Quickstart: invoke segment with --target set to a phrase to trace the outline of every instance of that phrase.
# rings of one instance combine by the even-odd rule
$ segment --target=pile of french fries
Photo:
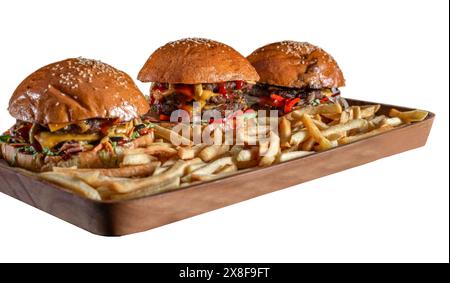
[[[235,174],[244,170],[250,170],[260,167],[264,167],[298,158],[370,137],[413,122],[421,121],[427,117],[428,112],[419,110],[401,112],[393,108],[388,115],[377,115],[380,105],[370,105],[354,106],[344,109],[338,104],[323,104],[325,105],[303,107],[277,119],[278,131],[274,131],[267,127],[261,129],[256,126],[248,128],[240,138],[244,144],[194,144],[192,140],[188,140],[172,130],[171,126],[156,123],[153,127],[155,138],[151,144],[144,147],[125,149],[121,153],[121,168],[103,169],[53,168],[53,171],[37,174],[40,178],[59,185],[68,190],[94,200],[119,200],[137,198],[174,190],[202,182],[214,180]],[[182,142],[180,146],[176,146],[169,141],[175,139]],[[256,133],[262,132],[263,138],[256,138]]]

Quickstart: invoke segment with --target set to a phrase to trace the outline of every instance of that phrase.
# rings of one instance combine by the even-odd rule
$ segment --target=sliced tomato
[[[158,83],[154,85],[153,89],[156,90],[161,91],[159,92],[164,92],[168,90],[168,86],[167,88],[166,84],[160,83]]]
[[[242,88],[244,85],[244,81],[240,80],[239,81],[235,81],[236,86],[236,90],[238,90],[242,89]]]

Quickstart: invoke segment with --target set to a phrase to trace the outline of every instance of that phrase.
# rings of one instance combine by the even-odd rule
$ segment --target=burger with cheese
[[[127,74],[99,61],[77,58],[53,63],[38,70],[26,78],[16,89],[10,100],[8,110],[17,122],[0,137],[1,156],[12,165],[35,171],[50,170],[53,166],[66,167],[75,166],[83,168],[117,167],[119,160],[120,150],[127,147],[133,147],[152,142],[153,134],[150,124],[146,124],[140,120],[139,116],[145,114],[149,109],[147,100]]]
[[[333,57],[322,49],[309,43],[292,41],[283,41],[270,44],[257,49],[251,54],[247,58],[257,71],[260,77],[259,83],[253,88],[249,99],[254,109],[277,109],[281,115],[286,114],[297,108],[307,105],[317,105],[325,103],[346,103],[340,96],[340,92],[338,88],[345,85],[345,81],[341,70]]]
[[[258,74],[246,58],[232,48],[222,43],[202,38],[189,38],[168,43],[155,51],[149,58],[138,75],[138,79],[143,82],[152,82],[150,96],[152,112],[161,120],[169,120],[171,113],[179,108],[192,114],[193,103],[197,102],[202,111],[211,110],[218,110],[224,118],[226,111],[234,112],[248,109],[246,94],[251,91],[254,84],[259,78]]]

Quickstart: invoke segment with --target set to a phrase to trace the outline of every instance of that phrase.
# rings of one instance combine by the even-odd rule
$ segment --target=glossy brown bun
[[[120,118],[124,120],[129,120],[143,114],[147,113],[149,109],[148,103],[133,81],[127,74],[99,61],[80,58],[73,58],[51,64],[40,69],[29,76],[18,86],[10,100],[8,109],[11,115],[19,120],[42,124],[71,122],[93,118]]]
[[[0,157],[4,159],[11,166],[20,167],[28,170],[37,172],[42,170],[41,169],[44,165],[44,159],[42,155],[35,156],[31,154],[27,154],[18,152],[17,148],[9,144],[5,143],[0,143]]]
[[[188,38],[169,43],[156,50],[149,58],[139,73],[138,79],[143,82],[181,83],[185,84],[214,83],[239,80],[250,81],[258,81],[259,77],[256,71],[246,58],[229,46],[222,43],[206,39],[196,38]]]
[[[306,42],[284,41],[270,44],[262,47],[256,50],[251,54],[247,58],[255,68],[260,76],[260,83],[285,87],[306,88],[317,89],[339,87],[346,85],[342,72],[333,57],[320,48]]]

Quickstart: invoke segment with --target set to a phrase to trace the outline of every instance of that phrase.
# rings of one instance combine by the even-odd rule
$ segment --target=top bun
[[[139,81],[148,82],[179,83],[187,84],[214,83],[237,80],[252,81],[257,81],[259,77],[256,71],[246,58],[229,46],[222,43],[206,39],[196,38],[188,38],[169,43],[156,50],[149,58],[139,73],[138,77]]]
[[[307,42],[283,41],[270,44],[262,47],[256,50],[251,54],[247,58],[256,69],[260,77],[260,82],[277,86],[297,88],[308,88],[315,89],[339,87],[346,85],[342,72],[333,57],[320,48]]]
[[[40,69],[29,76],[18,86],[10,100],[8,109],[11,115],[19,120],[41,124],[58,123],[65,123],[95,118],[119,118],[123,120],[130,120],[149,111],[148,103],[131,78],[127,74],[99,61],[80,58],[72,58],[51,64]]]

